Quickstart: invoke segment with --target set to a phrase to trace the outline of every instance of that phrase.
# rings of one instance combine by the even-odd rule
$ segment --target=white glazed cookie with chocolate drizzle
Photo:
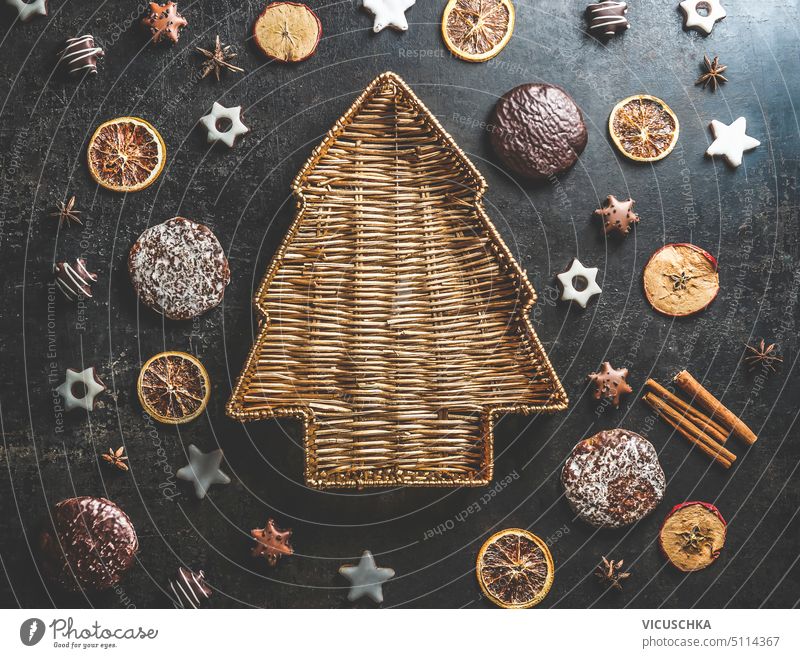
[[[104,51],[95,45],[94,37],[90,34],[80,36],[68,39],[64,49],[59,55],[59,65],[65,68],[71,76],[80,76],[86,73],[93,74],[97,74],[97,59],[104,56]]]
[[[619,428],[601,432],[578,443],[569,456],[562,471],[562,482],[568,502],[576,514],[585,521],[597,527],[623,527],[637,522],[653,511],[663,497],[666,485],[665,477],[653,445],[643,437],[631,431]]]
[[[586,12],[589,22],[589,31],[596,35],[608,38],[628,29],[630,26],[626,17],[627,9],[627,3],[608,0],[588,5]]]
[[[194,318],[215,307],[221,302],[230,279],[229,265],[221,245],[215,235],[205,226],[181,217],[176,217],[163,223],[149,228],[143,232],[131,249],[128,263],[129,275],[141,302],[170,319],[183,320]]]

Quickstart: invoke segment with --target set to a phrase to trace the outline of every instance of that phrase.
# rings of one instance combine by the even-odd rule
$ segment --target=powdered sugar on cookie
[[[567,499],[576,514],[586,522],[599,527],[621,527],[635,523],[654,510],[663,497],[666,485],[664,473],[653,445],[638,434],[622,429],[614,429],[601,432],[577,444],[565,464],[562,474],[562,481]]]
[[[132,283],[141,302],[171,319],[184,320],[199,316],[220,303],[230,279],[230,272],[227,259],[217,237],[205,226],[180,217],[176,217],[144,231],[133,246],[129,256],[129,271]]]

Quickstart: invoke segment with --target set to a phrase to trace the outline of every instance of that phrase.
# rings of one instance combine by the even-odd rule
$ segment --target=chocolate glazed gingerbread
[[[40,538],[40,552],[42,569],[48,578],[58,583],[68,590],[75,591],[86,588],[98,591],[107,589],[117,584],[132,566],[139,546],[137,536],[129,516],[108,499],[85,496],[63,500],[56,504],[52,512],[52,527],[43,531]]]
[[[496,104],[491,121],[491,143],[497,155],[507,167],[516,173],[532,179],[542,179],[565,171],[574,165],[587,143],[587,130],[580,111],[573,99],[561,88],[553,85],[532,83],[518,86],[506,93]]]

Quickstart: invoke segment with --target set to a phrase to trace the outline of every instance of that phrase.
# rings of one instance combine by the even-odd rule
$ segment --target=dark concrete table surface
[[[498,58],[481,66],[457,61],[444,48],[439,31],[444,0],[421,0],[408,13],[410,31],[374,34],[359,1],[312,2],[322,21],[325,34],[313,59],[293,67],[265,61],[248,39],[252,21],[265,3],[210,0],[179,3],[189,24],[177,46],[151,47],[137,27],[143,2],[50,0],[50,16],[19,25],[5,6],[0,9],[0,258],[2,262],[0,508],[0,604],[7,606],[164,606],[164,586],[180,564],[203,569],[215,590],[212,606],[347,607],[346,584],[336,570],[368,548],[398,575],[385,586],[385,606],[486,607],[473,575],[476,551],[489,533],[508,526],[527,527],[550,542],[557,570],[545,607],[783,607],[796,605],[800,583],[797,338],[800,243],[798,228],[798,8],[791,0],[725,0],[728,15],[708,37],[683,30],[677,0],[631,1],[629,32],[604,46],[586,35],[581,0],[518,0],[515,36]],[[293,420],[242,425],[226,419],[223,408],[255,334],[251,297],[293,216],[289,182],[322,136],[372,78],[387,69],[402,75],[488,179],[487,210],[540,294],[533,322],[572,400],[568,412],[541,418],[507,417],[497,427],[496,486],[484,489],[320,492],[303,487],[301,429]],[[666,497],[653,515],[630,529],[597,531],[575,519],[561,493],[560,469],[573,444],[594,432],[619,425],[646,434],[656,447],[668,478]],[[177,214],[205,223],[218,235],[230,259],[233,278],[221,307],[192,322],[169,322],[136,303],[126,272],[127,250],[143,229]],[[31,554],[51,504],[65,497],[103,495],[120,504],[134,520],[142,546],[138,563],[119,589],[100,595],[66,596],[43,583]],[[573,170],[542,185],[526,184],[508,175],[490,153],[485,123],[496,98],[515,85],[533,81],[556,83],[568,90],[583,110],[589,130],[589,145]],[[639,399],[648,376],[664,381],[687,367],[753,427],[761,439],[751,448],[732,440],[739,461],[726,473],[655,420]],[[168,166],[154,187],[126,196],[98,189],[86,171],[86,140],[101,121],[121,115],[139,115],[157,126],[168,144]],[[655,248],[672,241],[694,242],[718,256],[722,289],[712,307],[692,318],[672,320],[652,312],[641,292],[642,268]],[[143,360],[164,349],[191,350],[203,360],[214,382],[207,415],[180,429],[154,424],[141,410],[134,385]],[[703,572],[685,576],[666,565],[655,543],[659,525],[673,504],[695,499],[716,502],[731,526],[720,561]],[[651,167],[621,159],[607,137],[607,115],[618,99],[645,92],[666,99],[681,120],[680,141],[671,156]],[[207,451],[221,445],[232,481],[199,503],[186,483],[170,484],[190,442]],[[67,367],[96,366],[111,390],[94,413],[59,414],[54,391]],[[762,142],[736,171],[705,157],[711,119],[727,122],[746,116],[748,133]],[[241,106],[251,131],[233,150],[208,149],[196,123],[214,101]],[[64,38],[92,32],[106,53],[98,75],[79,84],[52,71]],[[77,307],[55,297],[50,275],[53,261],[84,256],[99,274],[95,298]],[[554,276],[575,256],[599,269],[603,294],[585,310],[558,302]],[[642,222],[625,241],[605,241],[591,213],[608,193],[635,198]],[[296,555],[273,568],[250,556],[249,532],[270,517],[293,529]],[[629,367],[635,392],[616,410],[593,401],[584,379],[605,360]],[[196,45],[209,47],[217,33],[237,50],[247,74],[200,80]],[[776,374],[749,373],[742,362],[744,345],[762,337],[779,342],[785,361]],[[603,554],[624,559],[633,573],[622,592],[605,593],[591,573]],[[731,81],[715,94],[694,85],[704,54],[719,55]],[[85,225],[59,231],[47,212],[74,193]],[[124,444],[130,455],[131,473],[114,472],[98,454]]]

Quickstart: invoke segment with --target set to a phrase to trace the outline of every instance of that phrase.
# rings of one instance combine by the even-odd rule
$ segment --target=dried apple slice
[[[668,244],[655,252],[645,267],[643,278],[645,295],[653,308],[663,314],[675,317],[691,315],[706,308],[717,296],[719,289],[719,278],[716,259],[704,250],[694,245],[685,243]]]
[[[717,559],[725,543],[727,528],[727,524],[718,509],[710,503],[692,501],[676,505],[666,517],[659,534],[659,544],[668,561],[681,571],[690,572],[706,568]]]
[[[315,52],[322,33],[321,22],[312,9],[305,4],[290,2],[275,2],[268,5],[255,21],[253,31],[255,44],[268,57],[285,62],[299,62],[310,58]]]

